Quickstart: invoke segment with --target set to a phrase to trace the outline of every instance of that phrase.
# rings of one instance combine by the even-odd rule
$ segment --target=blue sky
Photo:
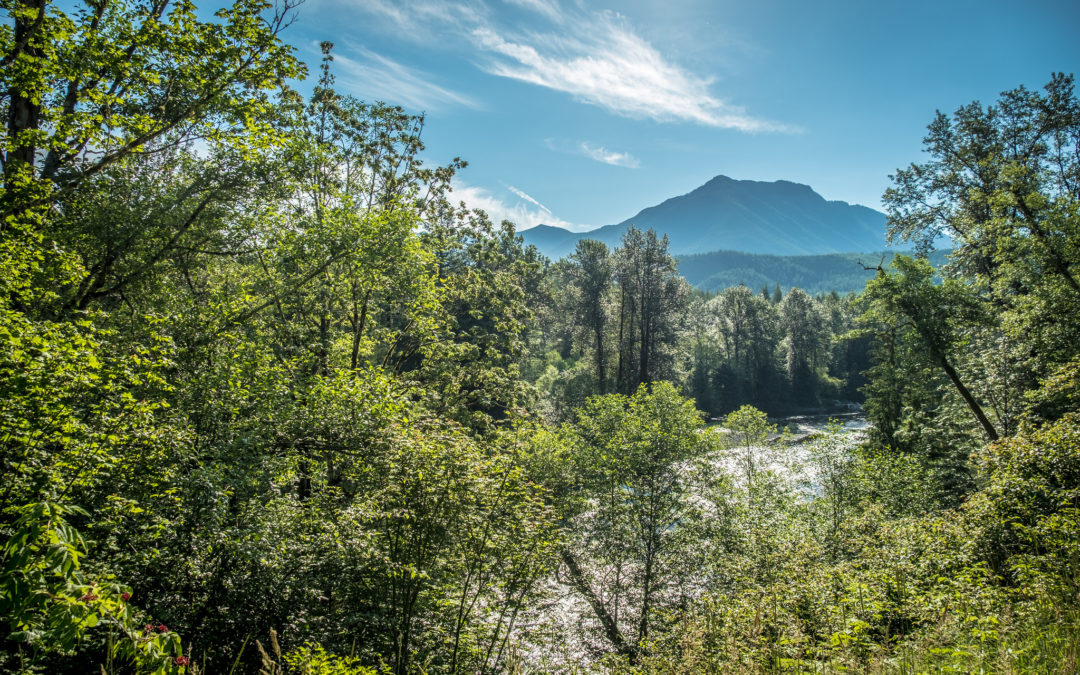
[[[826,198],[877,207],[891,172],[921,158],[921,138],[936,109],[950,112],[974,99],[992,103],[1000,91],[1018,86],[1041,87],[1054,71],[1080,71],[1080,3],[1075,0],[826,2],[787,0],[738,0],[605,3],[587,0],[307,0],[286,36],[315,73],[321,39],[334,41],[337,87],[363,100],[384,100],[427,115],[425,163],[442,165],[458,155],[470,163],[455,182],[455,197],[526,228],[543,222],[581,230],[622,221],[643,208],[691,190],[720,173],[739,179],[788,180],[809,184]]]

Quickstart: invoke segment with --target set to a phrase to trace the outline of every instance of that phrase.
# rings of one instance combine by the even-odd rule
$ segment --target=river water
[[[865,439],[869,424],[861,409],[827,414],[808,414],[771,418],[768,423],[776,425],[777,433],[770,434],[765,443],[748,448],[730,447],[718,452],[711,463],[716,470],[728,473],[737,484],[746,484],[747,463],[751,461],[754,472],[771,471],[799,486],[800,490],[810,498],[820,493],[820,487],[817,480],[818,464],[815,460],[815,451],[820,444],[828,442],[832,444],[836,452],[846,452]],[[713,424],[708,428],[715,433],[726,434],[727,430],[719,424]],[[836,432],[830,439],[827,432]]]

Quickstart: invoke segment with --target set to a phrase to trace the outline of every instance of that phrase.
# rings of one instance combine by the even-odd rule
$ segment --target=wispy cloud
[[[392,23],[400,32],[401,37],[420,42],[429,42],[438,34],[445,36],[446,31],[468,32],[469,28],[487,22],[488,8],[482,0],[339,0],[342,4],[359,10],[378,19]]]
[[[584,231],[590,229],[588,226],[571,223],[556,216],[536,200],[523,191],[507,185],[507,189],[520,199],[515,202],[505,200],[482,188],[454,182],[452,200],[461,201],[471,208],[483,209],[495,223],[507,220],[514,222],[519,231],[543,224],[560,227],[574,231]]]
[[[673,123],[685,123],[750,132],[798,132],[798,128],[759,117],[717,94],[718,84],[709,73],[698,73],[684,67],[635,31],[626,18],[616,12],[591,10],[580,1],[561,3],[557,0],[363,0],[339,0],[393,26],[394,31],[420,45],[438,45],[445,49],[475,48],[477,65],[487,73],[565,93],[586,104],[598,106],[619,116]],[[510,23],[496,5],[499,1],[521,7],[549,21],[530,21],[528,27]]]
[[[511,185],[506,185],[507,189],[520,198],[526,200],[526,201],[535,205],[544,211],[550,213],[550,209],[549,209],[527,193]]]
[[[477,109],[481,107],[477,101],[467,95],[456,92],[432,82],[430,75],[363,48],[352,48],[349,52],[359,57],[355,59],[336,53],[334,59],[338,78],[347,89],[357,92],[365,98],[384,100],[407,108],[430,111],[455,106],[461,106]]]
[[[546,0],[503,0],[506,2],[535,12],[557,23],[563,23],[565,16],[557,2]]]
[[[626,152],[618,152],[606,149],[602,146],[595,145],[588,142],[582,142],[579,147],[582,153],[586,156],[597,161],[615,166],[631,168],[640,168],[640,160]]]
[[[647,118],[662,122],[686,122],[750,132],[787,130],[784,125],[750,116],[742,109],[711,94],[712,80],[686,71],[667,59],[648,42],[636,34],[619,15],[610,12],[588,13],[585,21],[576,21],[573,33],[565,35],[531,33],[514,36],[505,34],[490,26],[477,27],[471,32],[477,46],[494,56],[482,66],[489,73],[568,93],[583,102],[599,106],[615,114],[633,118]]]
[[[630,153],[611,150],[601,145],[588,141],[577,141],[560,138],[547,138],[544,142],[547,148],[557,152],[585,157],[600,162],[615,166],[630,168],[640,168],[641,164],[640,160]]]

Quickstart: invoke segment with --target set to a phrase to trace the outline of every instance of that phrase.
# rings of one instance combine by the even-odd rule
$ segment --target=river
[[[745,484],[748,461],[752,463],[753,472],[771,471],[798,486],[800,490],[810,498],[821,493],[817,478],[818,463],[815,459],[815,450],[819,450],[827,431],[836,430],[834,450],[841,453],[846,452],[865,439],[869,423],[861,410],[848,410],[829,414],[818,413],[769,418],[769,423],[776,426],[777,432],[769,435],[764,443],[747,449],[742,447],[729,447],[718,452],[712,464],[716,469],[729,473],[737,483]],[[716,433],[726,434],[727,430],[719,424],[711,424],[709,428]]]

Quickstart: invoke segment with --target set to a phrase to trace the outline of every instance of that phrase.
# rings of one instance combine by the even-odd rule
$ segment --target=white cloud
[[[515,203],[509,203],[483,188],[468,185],[455,181],[451,198],[455,202],[461,201],[471,208],[478,208],[484,210],[495,224],[507,220],[514,222],[518,231],[524,230],[542,224],[560,227],[573,231],[584,231],[591,229],[589,226],[574,224],[557,217],[548,209],[522,191],[508,186],[508,190],[521,199]],[[534,209],[530,204],[540,207]]]
[[[387,24],[389,29],[421,46],[453,50],[472,48],[478,50],[479,67],[491,74],[567,93],[579,101],[602,108],[620,116],[664,122],[689,123],[748,132],[771,131],[796,132],[798,128],[757,117],[714,93],[715,78],[683,68],[638,34],[624,17],[612,11],[592,11],[580,1],[560,5],[559,0],[501,0],[549,19],[552,30],[545,32],[529,21],[527,26],[509,24],[492,0],[338,0]]]
[[[549,209],[527,193],[513,186],[509,185],[506,188],[509,190],[520,198],[525,200],[535,205],[544,211],[550,213],[550,209]]]
[[[629,153],[612,151],[607,149],[602,146],[594,145],[586,141],[581,143],[579,147],[582,153],[586,156],[597,161],[615,166],[631,168],[640,168],[640,160]]]
[[[688,122],[749,132],[785,130],[785,126],[747,115],[744,110],[715,97],[711,92],[712,80],[687,72],[668,60],[648,42],[640,37],[616,13],[588,13],[584,21],[575,21],[573,34],[565,35],[531,33],[507,38],[491,26],[480,26],[471,31],[477,46],[495,56],[482,67],[489,73],[568,93],[580,101],[599,106],[619,115],[634,118],[649,118],[662,122]]]
[[[334,54],[337,77],[347,90],[358,92],[364,98],[381,100],[418,111],[428,111],[454,106],[462,106],[477,109],[482,106],[472,98],[433,83],[428,74],[408,67],[364,48],[357,48],[349,50],[360,57],[356,60],[338,53]]]
[[[559,138],[547,138],[544,142],[548,149],[562,153],[586,157],[593,160],[612,165],[630,168],[640,168],[641,164],[640,160],[629,152],[622,152],[611,150],[601,145],[588,141],[575,141]]]

